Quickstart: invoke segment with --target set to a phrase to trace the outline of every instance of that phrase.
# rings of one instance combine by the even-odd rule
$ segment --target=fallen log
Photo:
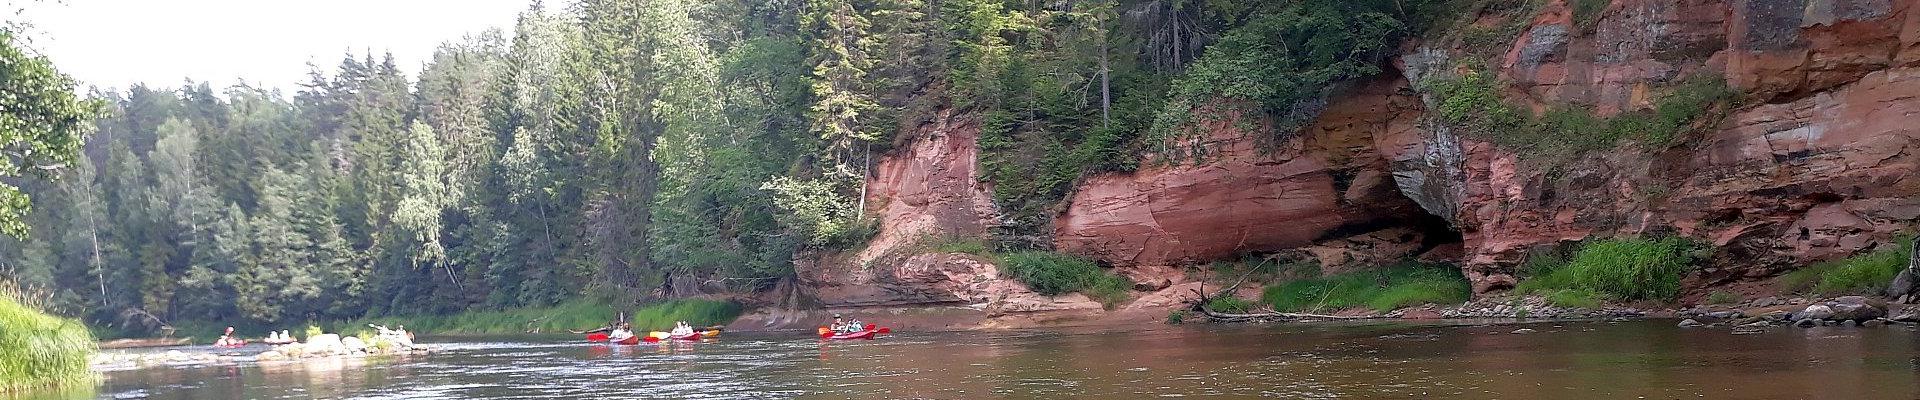
[[[1200,306],[1200,313],[1214,319],[1223,319],[1223,321],[1256,321],[1256,319],[1265,319],[1265,321],[1294,321],[1294,319],[1377,319],[1378,315],[1327,315],[1327,313],[1286,313],[1280,312],[1258,313],[1232,313],[1214,312],[1204,306]]]

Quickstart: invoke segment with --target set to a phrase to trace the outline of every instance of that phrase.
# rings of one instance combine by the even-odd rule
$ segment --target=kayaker
[[[847,320],[843,319],[843,316],[839,314],[834,315],[835,320],[831,326],[831,331],[838,333],[845,333],[856,332],[863,330],[864,326],[857,319]]]
[[[670,334],[671,336],[678,337],[684,337],[693,334],[693,328],[686,321],[678,321],[675,327]]]
[[[608,337],[609,341],[618,342],[625,340],[634,336],[633,332],[630,329],[630,324],[622,323],[617,327],[616,327],[609,333]]]
[[[216,346],[235,346],[244,343],[233,337],[234,333],[234,328],[230,326],[225,329],[223,334],[215,343]]]

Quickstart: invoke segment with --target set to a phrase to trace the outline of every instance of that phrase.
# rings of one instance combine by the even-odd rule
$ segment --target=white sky
[[[25,18],[31,22],[32,46],[53,60],[56,67],[89,85],[124,89],[137,81],[160,87],[177,87],[187,78],[210,83],[217,89],[243,81],[292,93],[305,78],[310,60],[331,73],[348,50],[356,54],[392,52],[402,69],[413,77],[440,43],[494,27],[509,31],[517,14],[526,9],[532,0],[39,0],[10,0],[16,6],[26,7]],[[565,2],[548,0],[548,8],[559,7]]]

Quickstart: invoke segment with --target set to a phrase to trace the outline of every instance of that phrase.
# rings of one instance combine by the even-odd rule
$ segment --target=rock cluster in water
[[[1823,301],[1812,301],[1804,299],[1782,299],[1766,298],[1746,303],[1744,309],[1716,310],[1704,307],[1695,307],[1679,311],[1677,315],[1688,318],[1680,323],[1680,327],[1706,327],[1729,326],[1735,328],[1736,332],[1787,325],[1802,327],[1835,326],[1862,327],[1875,327],[1887,325],[1920,323],[1920,309],[1910,307],[1890,315],[1892,309],[1888,303],[1860,296],[1845,296]]]
[[[95,366],[129,365],[134,366],[163,364],[180,365],[203,364],[238,361],[238,357],[211,353],[191,353],[178,350],[170,350],[163,353],[97,353],[91,358],[90,363]]]
[[[407,354],[423,354],[429,352],[428,348],[414,344],[405,336],[381,335],[366,339],[351,336],[343,338],[336,334],[323,334],[311,337],[304,343],[291,343],[276,346],[271,350],[259,354],[255,358],[260,361],[286,360],[293,359],[353,356]]]
[[[1526,297],[1501,297],[1482,299],[1439,310],[1438,315],[1443,318],[1556,319],[1599,319],[1644,317],[1647,313],[1638,309],[1627,307],[1606,306],[1599,308],[1562,307],[1553,305],[1544,298],[1537,296]],[[1403,309],[1389,313],[1385,316],[1399,318],[1416,312]]]

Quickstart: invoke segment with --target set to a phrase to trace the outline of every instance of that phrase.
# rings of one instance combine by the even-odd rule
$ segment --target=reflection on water
[[[105,398],[201,399],[242,398],[309,399],[525,398],[1133,398],[1171,396],[1314,398],[1579,398],[1920,399],[1920,337],[1912,327],[1779,329],[1756,335],[1733,335],[1724,330],[1674,328],[1666,321],[1643,322],[1538,324],[1534,334],[1511,335],[1512,326],[1420,326],[1400,324],[1157,328],[1137,331],[1081,329],[1027,332],[902,334],[874,341],[820,342],[801,333],[771,334],[730,333],[720,341],[633,346],[608,346],[569,342],[570,338],[450,343],[433,355],[381,359],[254,363],[109,371],[95,395]]]

